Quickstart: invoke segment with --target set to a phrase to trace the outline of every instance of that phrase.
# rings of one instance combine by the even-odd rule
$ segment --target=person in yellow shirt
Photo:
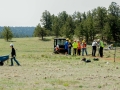
[[[73,55],[76,55],[77,49],[77,43],[75,39],[72,45],[73,47]]]
[[[104,44],[102,40],[98,39],[99,45],[99,51],[100,57],[103,57],[103,52]]]

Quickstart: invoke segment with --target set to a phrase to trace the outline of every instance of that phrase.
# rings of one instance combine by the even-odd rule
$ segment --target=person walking
[[[78,39],[77,51],[77,55],[81,55],[81,44],[79,40]]]
[[[85,41],[86,40],[83,40],[81,45],[82,51],[82,56],[84,56],[84,52],[85,52],[87,56],[88,55],[87,51],[86,47],[87,49],[87,45]]]
[[[95,58],[96,54],[97,43],[95,39],[92,43],[92,56],[94,56]]]
[[[16,57],[16,50],[14,48],[12,43],[11,42],[10,46],[12,50],[11,51],[11,65],[9,66],[13,66],[13,59],[19,67],[20,66],[21,66],[18,61],[17,61],[15,57]]]

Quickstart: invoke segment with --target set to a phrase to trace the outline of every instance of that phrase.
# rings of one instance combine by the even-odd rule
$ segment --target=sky
[[[108,8],[111,3],[112,2],[116,2],[119,6],[120,4],[120,0],[89,0],[0,0],[0,26],[37,26],[40,21],[42,14],[45,10],[49,11],[50,13],[51,14],[58,15],[60,12],[65,11],[70,15],[71,15],[76,11],[78,11],[82,13],[97,8],[98,6],[103,7],[104,7]]]

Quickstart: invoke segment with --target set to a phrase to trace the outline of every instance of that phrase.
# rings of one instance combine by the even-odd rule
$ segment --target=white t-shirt
[[[95,41],[93,41],[92,46],[97,46],[97,42]]]

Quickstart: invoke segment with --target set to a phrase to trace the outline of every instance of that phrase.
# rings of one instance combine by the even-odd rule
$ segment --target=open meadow
[[[17,53],[17,55],[16,59],[20,62],[21,66],[17,66],[15,62],[14,61],[14,66],[9,66],[10,64],[10,59],[9,62],[5,61],[4,65],[0,67],[1,68],[0,73],[0,90],[120,90],[120,47],[117,47],[116,54],[116,62],[114,62],[114,50],[104,50],[104,56],[103,58],[99,58],[99,61],[94,61],[92,56],[91,55],[87,56],[73,56],[58,54],[53,54],[53,38],[51,37],[46,37],[45,41],[40,40],[40,39],[36,37],[34,38],[14,38],[13,37],[12,42],[7,42],[3,40],[5,39],[0,39],[0,56],[8,54],[10,54],[11,49],[9,45],[11,44],[9,43],[13,43]],[[91,62],[90,63],[86,63],[80,60],[84,57],[91,60]],[[90,45],[86,48],[88,48],[88,53],[91,54],[91,47]]]

